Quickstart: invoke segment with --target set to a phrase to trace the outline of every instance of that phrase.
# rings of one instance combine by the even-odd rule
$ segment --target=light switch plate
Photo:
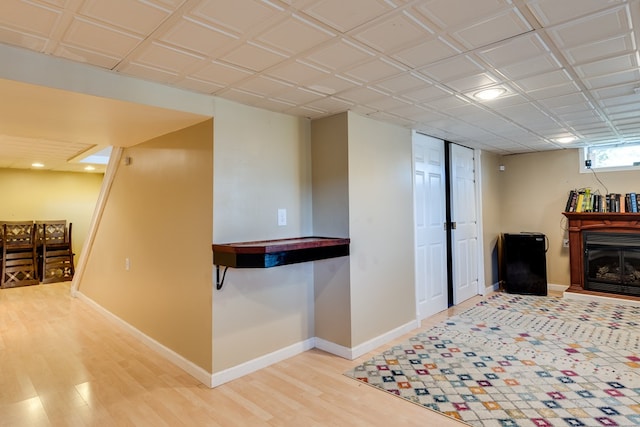
[[[286,209],[282,208],[279,208],[277,214],[278,227],[279,226],[286,226],[287,222],[287,214]]]

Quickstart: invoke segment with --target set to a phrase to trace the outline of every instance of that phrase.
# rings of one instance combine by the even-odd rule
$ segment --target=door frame
[[[445,141],[445,169],[447,184],[446,189],[447,211],[446,209],[447,223],[447,237],[448,243],[447,266],[449,307],[454,306],[453,261],[453,251],[454,251],[452,231],[452,220],[451,171],[451,146],[456,145],[473,150],[474,164],[474,184],[475,190],[476,228],[478,249],[477,258],[478,285],[477,294],[483,296],[487,294],[486,290],[484,272],[484,248],[482,210],[482,178],[481,157],[482,151],[478,149],[473,149],[464,145],[454,143],[449,141]]]
[[[478,278],[478,294],[484,296],[488,292],[485,283],[483,223],[482,216],[482,164],[481,160],[482,150],[477,149],[473,149],[474,155],[474,174],[476,197],[476,209],[478,248],[477,264]],[[447,228],[447,282],[448,304],[449,307],[453,306],[453,255],[451,224],[451,216],[452,212],[451,205],[451,167],[450,146],[455,143],[446,140],[444,140],[446,193],[445,200]],[[415,305],[416,319],[421,323],[418,307],[418,289],[417,276],[414,271]],[[417,255],[415,252],[415,226],[416,228],[415,206],[413,206],[414,238],[413,246],[414,250],[414,267]],[[413,135],[414,130],[412,133],[412,149],[411,162],[412,176],[415,174]],[[415,195],[415,184],[412,177],[412,185],[413,194]],[[412,203],[415,203],[415,196]]]

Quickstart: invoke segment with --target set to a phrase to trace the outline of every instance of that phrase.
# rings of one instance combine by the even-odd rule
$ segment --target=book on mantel
[[[626,213],[624,212],[636,213],[640,212],[640,199],[636,192],[632,192],[624,194],[620,193],[609,193],[603,196],[597,192],[593,192],[588,188],[584,189],[570,190],[565,207],[565,212],[615,212]]]

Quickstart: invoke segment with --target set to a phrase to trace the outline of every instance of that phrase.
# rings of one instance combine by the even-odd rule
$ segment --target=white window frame
[[[585,165],[587,151],[589,148],[589,146],[580,148],[579,153],[579,167],[580,173],[592,173],[591,170],[595,170],[599,172],[627,171],[636,170],[640,170],[640,165],[619,166],[615,167],[593,167],[587,168]]]

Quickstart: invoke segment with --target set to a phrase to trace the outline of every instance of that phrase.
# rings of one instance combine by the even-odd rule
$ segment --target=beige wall
[[[311,124],[312,158],[313,227],[315,236],[350,237],[349,226],[349,181],[348,132],[349,116],[344,113],[321,119],[313,120]],[[315,337],[348,348],[352,346],[351,333],[350,259],[348,256],[314,262]]]
[[[214,225],[213,242],[220,243],[287,238],[311,235],[311,170],[309,128],[308,120],[244,106],[232,102],[220,100],[216,104],[215,118],[214,169]],[[301,263],[265,269],[229,269],[222,289],[213,291],[213,372],[218,372],[289,346],[298,344],[314,336],[313,263]],[[277,212],[279,208],[287,209],[287,226],[277,226]]]
[[[416,319],[413,203],[412,174],[412,140],[410,130],[349,113],[349,228],[351,240],[351,300],[352,346],[359,345]]]
[[[131,165],[120,165],[115,177],[79,288],[80,292],[126,322],[206,371],[211,372],[212,346],[211,315],[212,282],[211,242],[213,209],[212,204],[212,119],[200,124],[146,142],[125,150],[124,155],[132,158]],[[125,258],[130,258],[130,271],[125,270]]]
[[[411,132],[407,129],[383,123],[348,112],[312,122],[313,170],[313,209],[314,231],[351,238],[350,257],[317,262],[315,266],[316,324],[316,336],[348,348],[354,348],[416,319],[413,225],[412,152]]]
[[[547,266],[548,280],[549,284],[570,285],[568,248],[562,247],[562,240],[565,235],[566,219],[562,214],[565,206],[569,190],[577,188],[589,187],[594,191],[598,189],[602,195],[607,191],[596,179],[592,172],[579,174],[579,149],[569,149],[527,154],[506,156],[501,159],[506,171],[500,173],[500,179],[502,232],[539,231],[549,236],[549,249],[547,253]],[[624,193],[636,191],[640,188],[640,171],[628,171],[626,172],[597,172],[598,177],[607,187],[609,192]]]
[[[62,172],[14,169],[0,169],[0,192],[2,199],[0,206],[0,220],[20,221],[25,220],[53,220],[64,219],[73,224],[72,230],[73,246],[76,263],[83,247],[88,231],[89,225],[100,191],[103,175],[92,173]]]
[[[501,230],[502,203],[500,189],[500,174],[499,167],[501,159],[499,155],[487,152],[481,152],[481,194],[482,208],[484,264],[484,278],[485,288],[499,283],[498,258],[498,252],[497,245]]]

